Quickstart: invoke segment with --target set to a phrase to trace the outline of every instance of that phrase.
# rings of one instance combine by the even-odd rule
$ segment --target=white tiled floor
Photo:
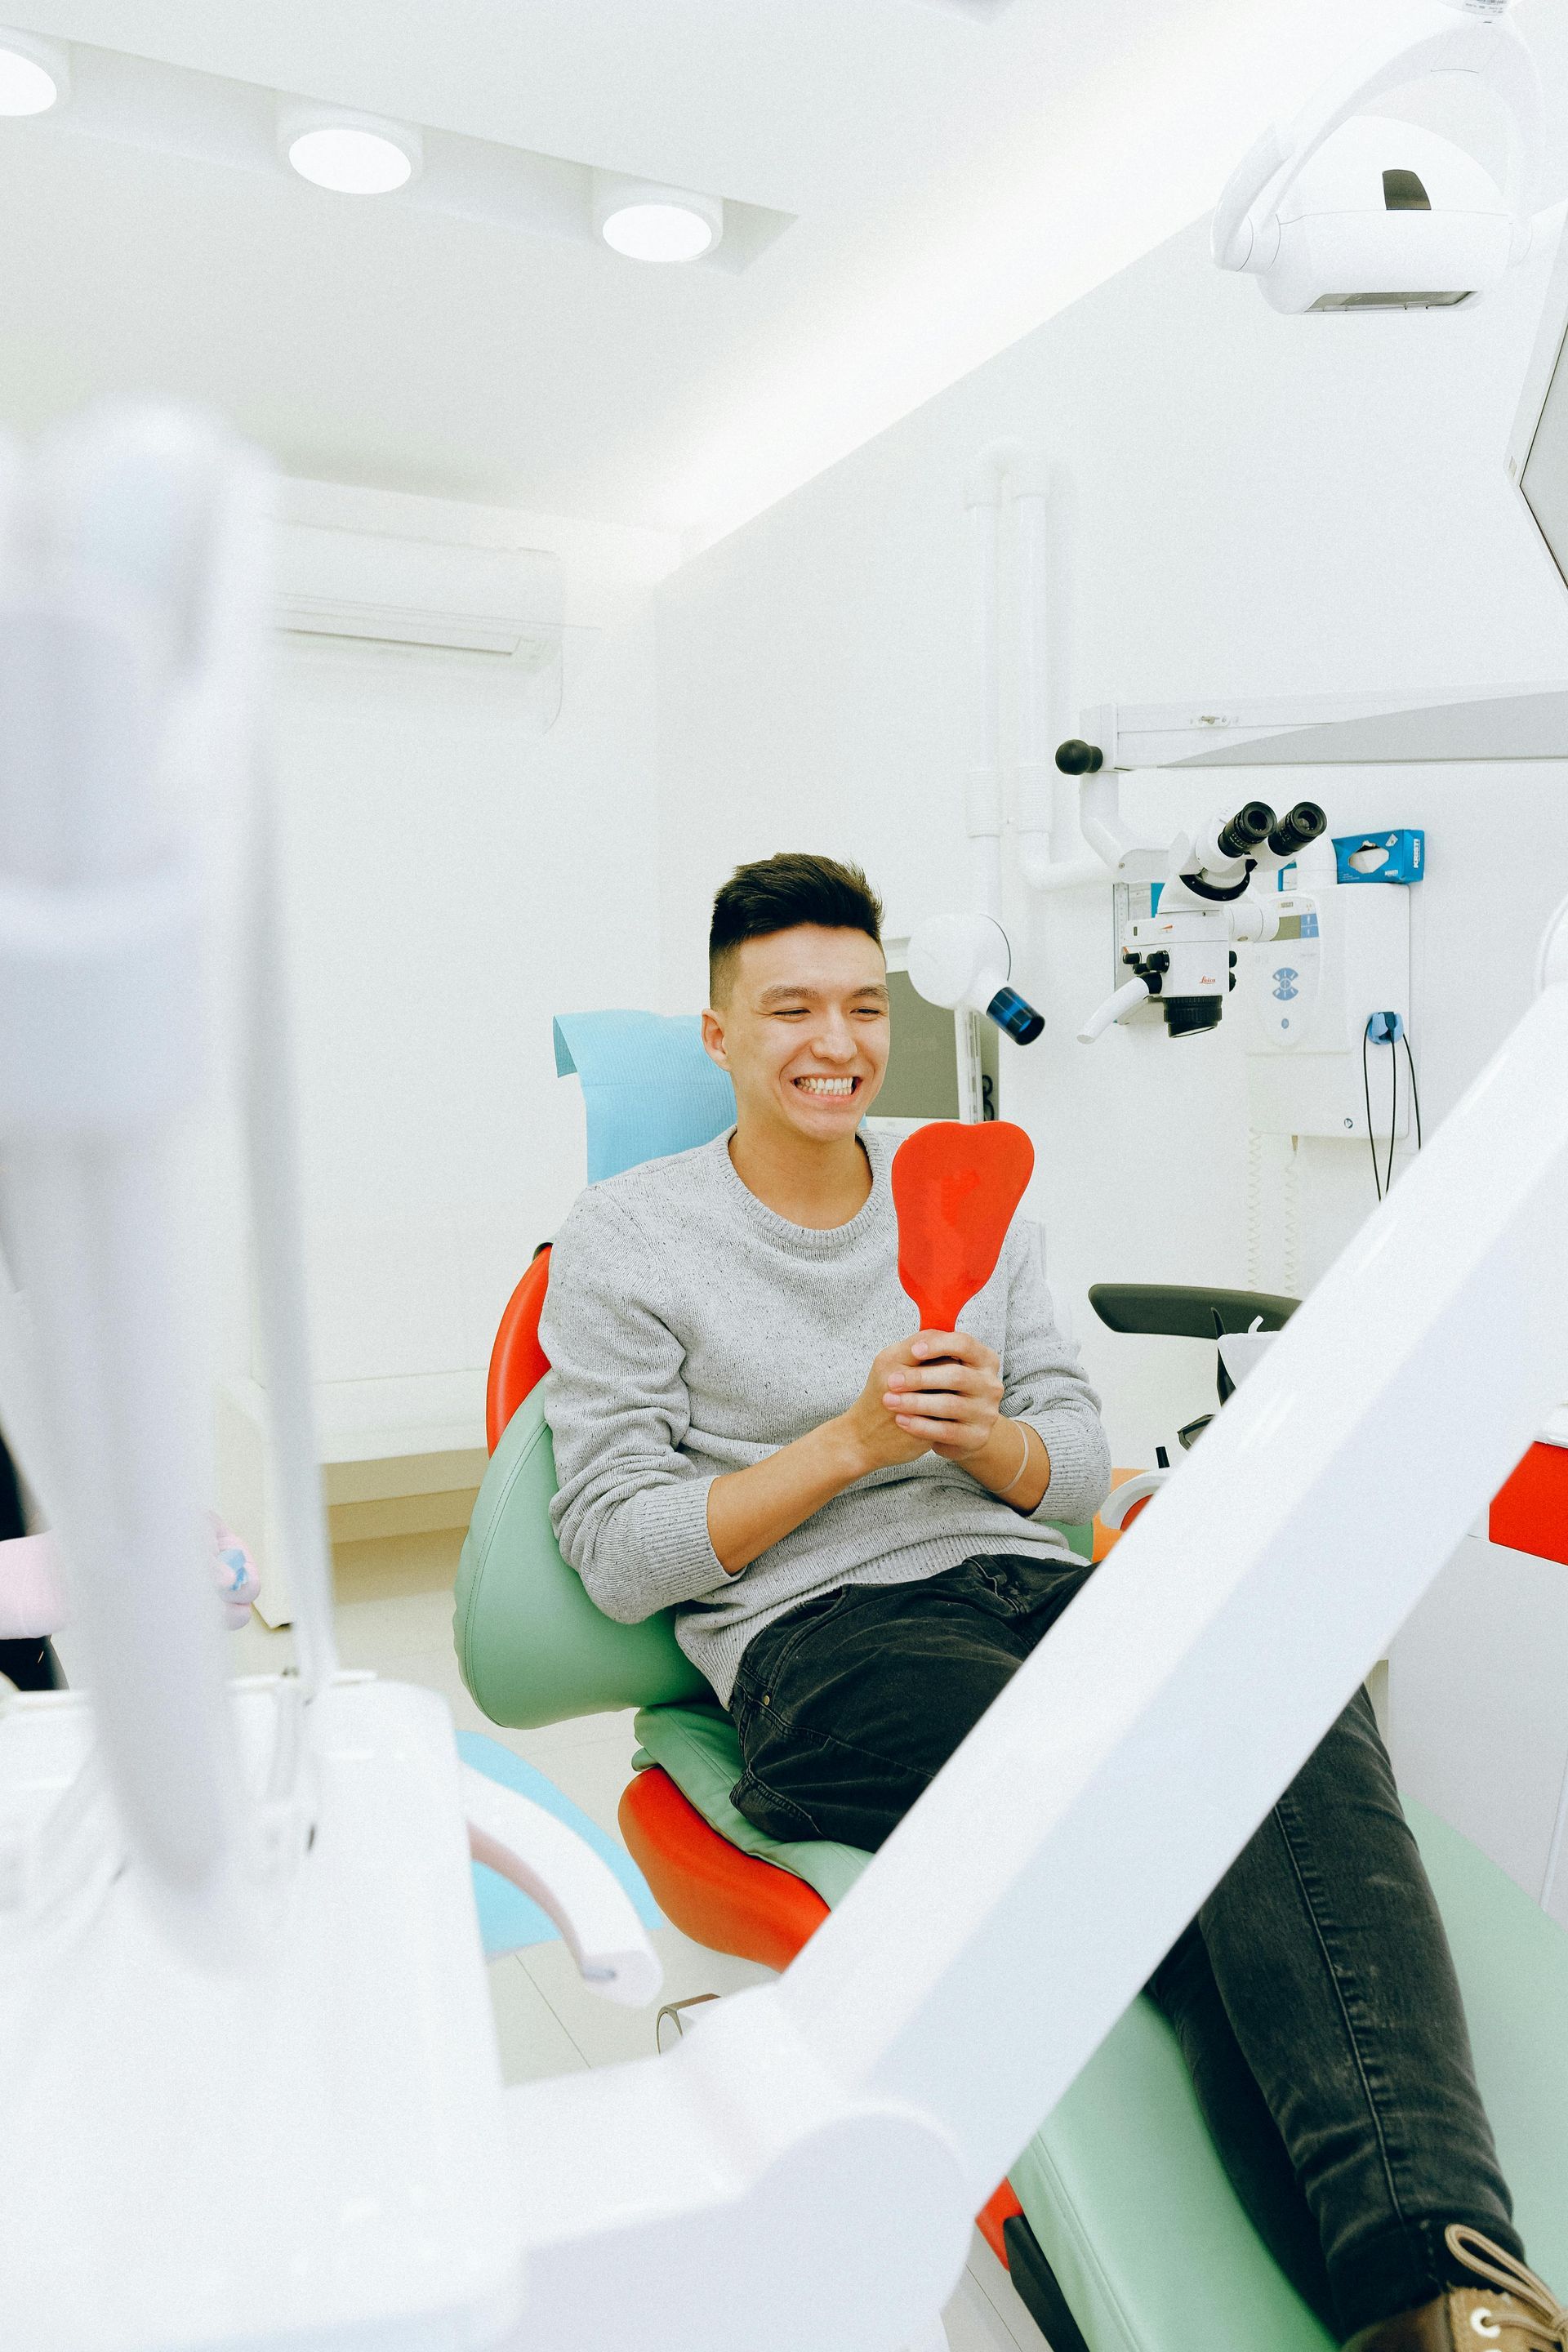
[[[527,1759],[607,1832],[617,1835],[616,1807],[630,1776],[634,1740],[631,1714],[584,1718],[536,1731],[506,1730],[483,1717],[461,1683],[453,1645],[451,1589],[458,1539],[425,1537],[342,1547],[353,1561],[340,1560],[337,1624],[342,1663],[435,1689],[448,1702],[458,1728],[483,1731]],[[504,2078],[520,2083],[650,2053],[653,2046],[653,2016],[601,2001],[584,1989],[561,1942],[552,1941],[490,1963],[489,1980]],[[967,2271],[945,2315],[951,2352],[1043,2352],[1044,2341],[984,2242],[975,2235]],[[654,1936],[664,1969],[665,2001],[700,1992],[722,1994],[767,1979],[763,1968],[708,1950],[668,1926]],[[276,1671],[290,1658],[289,1637],[257,1622],[231,1640],[230,1659],[235,1673]]]

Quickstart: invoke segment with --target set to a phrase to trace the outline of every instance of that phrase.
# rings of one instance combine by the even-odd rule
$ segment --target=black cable
[[[1386,1040],[1391,1053],[1391,1093],[1390,1123],[1384,1185],[1385,1192],[1392,1190],[1392,1177],[1397,1120],[1397,1043],[1392,1036]]]
[[[1415,1119],[1417,1150],[1424,1148],[1419,1098],[1408,1030],[1406,1026],[1404,1036],[1411,1090]]]
[[[1375,1185],[1379,1202],[1384,1198],[1384,1192],[1379,1168],[1370,1099],[1367,1050],[1369,1024],[1363,1029],[1362,1052],[1363,1084],[1363,1099],[1366,1110],[1367,1130]]]

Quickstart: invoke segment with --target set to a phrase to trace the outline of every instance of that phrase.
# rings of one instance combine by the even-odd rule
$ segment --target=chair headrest
[[[733,1085],[703,1050],[698,1015],[667,1016],[636,1010],[607,1010],[556,1016],[553,1026],[557,1075],[579,1075],[587,1115],[587,1180],[593,1183],[651,1159],[667,1156],[707,1143],[734,1122]]]

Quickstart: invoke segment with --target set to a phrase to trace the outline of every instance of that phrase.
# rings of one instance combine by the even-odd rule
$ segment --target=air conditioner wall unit
[[[390,663],[400,669],[448,674],[476,686],[483,678],[525,695],[538,722],[549,726],[558,708],[565,593],[560,556],[538,550],[484,547],[284,520],[278,525],[276,621],[289,648],[311,659]]]

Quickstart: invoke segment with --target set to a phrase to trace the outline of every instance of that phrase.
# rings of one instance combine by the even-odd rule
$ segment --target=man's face
[[[703,1014],[703,1042],[708,1052],[733,1078],[741,1119],[775,1125],[781,1120],[800,1136],[826,1142],[852,1133],[882,1085],[890,1043],[885,960],[879,945],[861,930],[804,925],[742,943],[731,961],[729,1002]]]

